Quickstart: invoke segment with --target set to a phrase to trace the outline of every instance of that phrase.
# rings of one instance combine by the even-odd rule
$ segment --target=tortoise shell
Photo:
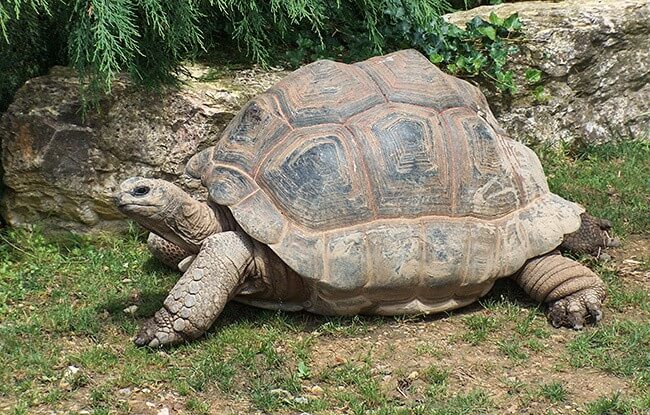
[[[507,137],[494,118],[482,93],[469,83],[443,73],[416,50],[405,50],[351,65],[324,60],[304,66],[284,78],[272,88],[248,102],[228,126],[218,144],[196,155],[188,164],[187,173],[201,179],[214,203],[229,207],[242,229],[255,239],[267,245],[304,278],[317,281],[324,290],[349,291],[365,287],[364,299],[374,289],[392,289],[396,295],[412,296],[413,286],[440,298],[443,303],[461,294],[473,300],[489,289],[496,278],[513,274],[527,259],[551,251],[559,245],[564,235],[579,228],[581,207],[550,193],[539,160],[529,148]]]

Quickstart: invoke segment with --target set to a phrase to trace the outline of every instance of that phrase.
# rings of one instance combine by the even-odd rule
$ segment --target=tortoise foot
[[[181,343],[185,340],[183,336],[174,329],[174,317],[168,312],[166,308],[161,308],[154,316],[143,323],[138,333],[134,339],[134,343],[138,346],[159,347]]]
[[[579,330],[583,328],[585,324],[594,324],[601,320],[603,316],[602,307],[602,291],[591,288],[587,288],[556,301],[550,304],[549,309],[548,318],[552,325],[557,328],[563,326]]]

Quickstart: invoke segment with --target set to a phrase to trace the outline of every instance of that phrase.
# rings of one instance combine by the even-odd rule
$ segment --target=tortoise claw
[[[582,329],[585,324],[595,324],[602,319],[603,315],[602,308],[602,302],[597,291],[593,289],[585,289],[576,293],[563,298],[552,303],[549,308],[548,318],[551,324],[556,328],[563,327],[569,327],[578,330]]]
[[[146,320],[142,325],[134,340],[135,345],[140,347],[147,346],[153,348],[176,344],[183,342],[184,338],[179,333],[174,330],[172,316],[165,308],[161,308],[153,317]]]

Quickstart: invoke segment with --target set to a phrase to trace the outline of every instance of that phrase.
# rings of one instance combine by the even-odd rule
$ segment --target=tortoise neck
[[[168,212],[164,216],[162,229],[154,231],[167,240],[176,244],[190,252],[194,253],[198,253],[201,245],[206,238],[213,234],[234,229],[234,219],[227,208],[219,206],[210,206],[209,204],[197,201],[185,193],[184,196],[169,208]]]

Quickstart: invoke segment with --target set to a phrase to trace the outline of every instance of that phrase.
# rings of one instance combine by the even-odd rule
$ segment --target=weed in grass
[[[529,357],[528,353],[524,350],[523,350],[521,342],[517,339],[512,337],[507,340],[500,340],[497,342],[498,348],[501,352],[510,358],[514,360],[520,361],[527,360]]]
[[[311,371],[309,367],[304,361],[300,360],[297,365],[296,372],[297,377],[300,379],[308,379],[311,375]]]
[[[540,395],[544,397],[553,403],[561,402],[565,400],[567,396],[567,392],[562,383],[555,381],[548,383],[542,384],[539,389]]]
[[[478,345],[484,341],[489,333],[495,331],[498,324],[496,318],[482,315],[473,315],[463,318],[463,322],[468,330],[462,335],[462,339],[473,345]]]
[[[186,408],[193,414],[200,415],[208,415],[210,412],[210,405],[209,403],[194,397],[187,399],[185,404]]]
[[[633,378],[641,387],[646,388],[650,386],[650,339],[650,324],[646,321],[641,322],[627,321],[614,321],[608,325],[604,325],[591,330],[580,333],[574,340],[569,343],[567,348],[570,354],[570,362],[575,367],[594,367],[616,375]]]

